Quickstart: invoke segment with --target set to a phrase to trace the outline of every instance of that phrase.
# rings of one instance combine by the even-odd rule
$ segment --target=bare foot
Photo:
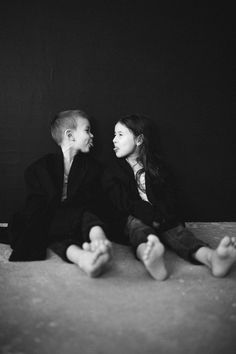
[[[157,280],[164,280],[166,279],[168,275],[166,267],[164,261],[164,247],[160,241],[159,240],[157,236],[153,235],[149,235],[147,243],[143,253],[142,259],[146,269],[153,278]]]
[[[93,277],[97,277],[103,273],[111,262],[111,256],[108,252],[104,252],[102,251],[98,248],[97,250],[93,251],[89,251],[83,250],[79,256],[77,264],[88,276]]]
[[[85,250],[94,252],[95,251],[98,249],[100,249],[100,251],[105,253],[112,250],[112,246],[111,242],[107,239],[99,239],[97,240],[91,241],[90,243],[86,242],[82,245],[82,248]]]
[[[211,258],[211,267],[213,275],[217,277],[223,277],[228,273],[236,259],[236,239],[235,237],[231,237],[225,236],[221,241],[218,246],[216,250],[213,251]]]

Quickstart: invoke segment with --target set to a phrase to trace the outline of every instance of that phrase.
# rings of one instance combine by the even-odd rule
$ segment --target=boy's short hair
[[[52,137],[57,144],[60,146],[63,140],[63,137],[65,130],[69,129],[74,130],[77,128],[77,119],[80,118],[84,118],[89,120],[89,116],[83,111],[79,110],[66,110],[68,111],[63,111],[59,113],[55,116],[51,122],[51,133]]]

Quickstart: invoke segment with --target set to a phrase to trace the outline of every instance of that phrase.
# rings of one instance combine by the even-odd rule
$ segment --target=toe
[[[111,246],[111,242],[109,240],[105,240],[104,243],[106,246],[110,248]]]
[[[221,241],[220,245],[226,247],[230,245],[231,241],[230,237],[229,236],[225,236]]]
[[[85,242],[84,244],[83,242],[82,248],[87,251],[91,250],[90,249],[90,247],[89,243]]]
[[[158,240],[159,240],[157,236],[154,235],[150,235],[146,238],[148,238],[148,241],[154,242]]]
[[[236,238],[234,237],[231,238],[231,243],[233,247],[236,247]]]

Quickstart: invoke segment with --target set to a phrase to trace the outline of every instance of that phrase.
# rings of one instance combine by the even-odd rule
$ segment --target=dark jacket
[[[9,227],[10,241],[13,251],[10,257],[9,261],[24,261],[45,259],[46,255],[46,249],[52,240],[50,234],[54,234],[54,242],[57,235],[59,239],[66,238],[71,239],[76,236],[81,232],[81,226],[80,221],[85,212],[89,212],[86,221],[87,232],[94,225],[103,225],[99,217],[96,216],[101,209],[100,205],[101,199],[99,184],[101,169],[97,161],[96,161],[87,154],[78,153],[74,158],[68,178],[67,199],[61,203],[64,172],[64,166],[63,155],[61,152],[57,154],[49,154],[39,159],[28,167],[25,172],[25,178],[27,194],[24,208],[21,212],[14,214],[9,223]]]
[[[146,173],[145,175],[146,191],[147,197],[150,203],[142,200],[138,192],[136,180],[132,169],[125,159],[122,158],[113,160],[106,169],[103,178],[103,188],[109,197],[118,218],[120,218],[121,224],[125,225],[128,216],[131,215],[141,220],[146,224],[152,226],[153,220],[159,223],[162,230],[165,230],[175,226],[180,223],[178,217],[177,217],[175,192],[168,180],[168,176],[164,167],[160,168],[161,179],[154,179]]]

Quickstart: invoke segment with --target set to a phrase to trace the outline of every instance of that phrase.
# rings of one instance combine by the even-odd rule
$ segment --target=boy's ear
[[[144,139],[143,134],[141,134],[136,138],[136,142],[137,146],[140,146],[143,142]]]
[[[69,140],[73,139],[73,134],[71,130],[72,129],[67,129],[66,131],[65,129],[64,135],[65,133],[65,138],[66,136]]]

